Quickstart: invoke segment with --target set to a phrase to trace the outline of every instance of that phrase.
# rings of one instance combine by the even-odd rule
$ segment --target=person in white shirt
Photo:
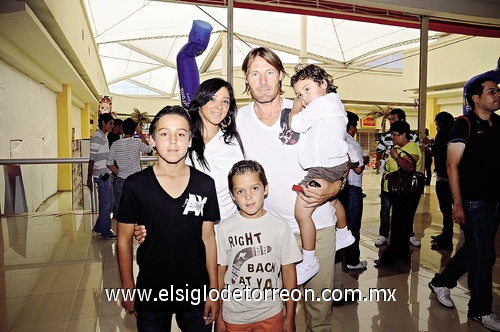
[[[291,77],[291,82],[297,97],[290,115],[290,128],[295,132],[300,132],[298,160],[300,164],[308,173],[299,184],[303,186],[318,186],[314,179],[321,178],[331,182],[339,180],[344,180],[349,169],[348,145],[345,139],[345,130],[347,122],[346,112],[333,84],[333,79],[323,68],[314,64],[300,64],[295,67],[296,73]],[[315,209],[304,207],[301,198],[297,196],[295,207],[295,216],[299,224],[304,258],[302,262],[297,265],[297,283],[301,284],[309,279],[319,271],[319,263],[315,254],[316,230],[311,216]],[[331,200],[336,212],[337,221],[336,246],[337,250],[348,246],[356,240],[347,228],[347,222],[344,208],[337,198]],[[293,187],[301,192],[302,188]]]
[[[113,215],[117,216],[119,211],[119,207],[121,199],[123,186],[125,179],[131,175],[140,171],[140,153],[148,153],[152,152],[152,149],[145,137],[142,134],[142,129],[132,118],[128,118],[123,121],[121,126],[124,134],[123,138],[116,141],[111,145],[110,151],[107,160],[107,167],[111,170],[115,177],[113,184],[114,194],[114,202]],[[140,139],[134,138],[134,133],[138,134]]]
[[[296,238],[300,242],[299,227],[294,215],[295,200],[297,195],[291,188],[291,182],[304,177],[307,172],[303,170],[297,159],[298,145],[293,143],[301,137],[296,133],[290,132],[287,123],[284,119],[290,113],[293,102],[280,96],[283,92],[281,87],[285,72],[282,62],[272,50],[262,47],[251,49],[243,62],[242,69],[245,77],[246,89],[251,94],[253,101],[238,110],[236,122],[245,150],[246,158],[258,161],[266,171],[270,190],[264,206],[270,213],[285,219],[296,234]],[[320,271],[303,286],[314,291],[315,296],[319,296],[323,289],[333,289],[333,278],[335,246],[335,228],[336,218],[333,206],[327,201],[339,192],[342,182],[338,181],[332,183],[322,179],[315,179],[322,187],[303,187],[304,193],[299,194],[305,205],[316,208],[313,215],[316,231],[316,254],[320,262]],[[317,300],[305,299],[307,331],[319,332],[331,330],[331,300]],[[286,143],[282,142],[281,137],[291,138]]]
[[[220,78],[212,78],[201,83],[194,95],[189,107],[189,111],[193,124],[193,135],[192,144],[186,159],[187,164],[211,176],[215,182],[222,221],[231,216],[237,211],[237,207],[230,196],[227,179],[228,172],[234,164],[244,158],[244,152],[240,137],[236,128],[235,116],[237,109],[236,102],[231,84]]]

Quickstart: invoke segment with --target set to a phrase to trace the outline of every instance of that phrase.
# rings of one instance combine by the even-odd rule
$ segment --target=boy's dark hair
[[[198,161],[205,169],[210,170],[209,166],[204,155],[205,146],[203,138],[204,134],[204,124],[199,112],[201,107],[209,102],[214,95],[223,87],[228,88],[230,103],[228,113],[219,126],[223,134],[225,144],[232,144],[234,138],[238,142],[244,156],[243,145],[236,128],[236,119],[237,106],[233,88],[229,82],[219,78],[213,78],[205,81],[200,84],[195,93],[189,106],[189,112],[193,125],[193,135],[192,146],[189,150],[188,156],[193,165],[195,156]]]
[[[442,125],[441,124],[453,121],[454,119],[453,115],[445,111],[442,111],[437,114],[434,120],[438,125]]]
[[[126,135],[133,135],[137,126],[137,124],[133,119],[129,118],[128,118],[124,120],[122,125],[123,133]]]
[[[356,127],[358,123],[359,119],[359,116],[353,112],[347,111],[346,110],[347,116],[348,121],[346,129],[348,132],[351,125],[352,126]]]
[[[483,83],[487,81],[491,81],[496,82],[494,78],[488,77],[479,77],[470,84],[466,92],[466,99],[469,106],[471,110],[474,110],[474,102],[471,98],[475,95],[481,96],[483,92],[484,88]]]
[[[259,47],[253,49],[248,53],[243,62],[242,66],[242,70],[246,79],[249,73],[248,71],[250,67],[253,62],[257,57],[261,57],[267,61],[271,65],[281,74],[286,75],[286,72],[281,60],[271,49],[264,47]],[[246,85],[245,89],[243,93],[246,93],[250,90],[249,85],[246,81],[245,85]],[[279,83],[280,91],[281,96],[284,92],[282,88],[282,82],[280,79]]]
[[[410,140],[410,133],[411,135],[410,125],[405,121],[397,121],[393,123],[392,123],[390,127],[390,132],[396,132],[401,135],[401,134],[405,133],[408,140]]]
[[[120,118],[115,118],[114,121],[114,126],[119,126],[123,124],[123,120],[119,119]]]
[[[114,119],[110,113],[102,113],[98,118],[98,125],[99,129],[102,129],[102,126],[103,120],[105,124],[111,120],[115,120]]]
[[[298,82],[307,79],[311,79],[319,85],[321,85],[325,80],[327,83],[326,93],[337,92],[337,87],[333,83],[333,79],[331,75],[327,73],[325,69],[317,65],[313,64],[299,64],[295,66],[295,74],[291,78],[291,86]]]
[[[405,121],[406,119],[406,115],[404,111],[402,109],[398,108],[395,108],[391,110],[390,114],[393,115],[397,115],[400,122],[401,121]]]
[[[151,136],[155,139],[155,132],[157,124],[160,118],[166,115],[178,115],[182,117],[188,122],[189,130],[189,134],[191,139],[193,130],[192,126],[192,122],[190,117],[187,111],[182,107],[178,105],[173,105],[175,106],[166,106],[156,114],[150,125],[149,131]]]
[[[268,182],[263,168],[258,162],[251,160],[243,160],[234,164],[229,172],[228,177],[228,187],[230,192],[232,192],[233,188],[232,178],[237,175],[241,175],[247,172],[251,172],[256,173],[259,177],[264,186],[267,186]]]

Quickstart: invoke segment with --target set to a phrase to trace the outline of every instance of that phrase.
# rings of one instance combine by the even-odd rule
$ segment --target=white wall
[[[0,159],[19,158],[57,157],[57,127],[56,94],[39,83],[20,73],[0,59]],[[21,167],[26,196],[28,211],[33,211],[47,198],[57,192],[57,165],[26,165]],[[5,180],[2,167],[0,179],[0,205],[4,212],[5,196]],[[19,144],[11,149],[12,140],[20,140]]]

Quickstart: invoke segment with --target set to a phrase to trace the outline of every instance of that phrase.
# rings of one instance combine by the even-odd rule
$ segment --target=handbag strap
[[[416,171],[417,162],[413,156],[409,153],[406,151],[402,149],[399,150],[402,151],[398,154],[401,156],[401,152],[403,152],[408,155],[413,162],[414,164],[414,168]]]

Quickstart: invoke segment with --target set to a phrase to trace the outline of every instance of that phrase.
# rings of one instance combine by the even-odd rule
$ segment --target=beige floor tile
[[[69,212],[70,200],[67,193],[59,193],[45,202],[38,213],[0,219],[0,249],[3,253],[0,263],[0,331],[136,331],[135,316],[126,314],[118,301],[108,301],[103,289],[119,288],[121,284],[117,267],[115,241],[105,241],[92,236],[91,230],[97,216],[86,211]],[[384,248],[375,247],[374,242],[378,237],[380,200],[378,194],[379,176],[369,172],[364,176],[366,194],[360,244],[361,258],[368,261],[368,269],[359,271],[344,271],[344,288],[360,289],[363,297],[361,301],[332,308],[332,327],[336,331],[486,331],[480,324],[468,321],[467,314],[469,295],[466,276],[462,277],[451,293],[457,308],[448,309],[439,304],[427,285],[434,275],[444,267],[455,251],[435,251],[430,249],[431,236],[441,233],[441,215],[439,211],[434,186],[426,187],[415,220],[414,231],[422,243],[421,248],[412,247],[412,258],[410,263],[392,267],[375,268],[373,262]],[[493,282],[493,310],[500,314],[500,260],[494,265]],[[374,289],[394,290],[395,301],[369,300],[369,294]],[[296,319],[297,331],[305,331],[304,308],[298,303]],[[460,230],[455,226],[453,244],[460,245]],[[179,331],[174,320],[172,331]],[[139,272],[134,262],[134,274]],[[115,219],[112,227],[117,228]]]

